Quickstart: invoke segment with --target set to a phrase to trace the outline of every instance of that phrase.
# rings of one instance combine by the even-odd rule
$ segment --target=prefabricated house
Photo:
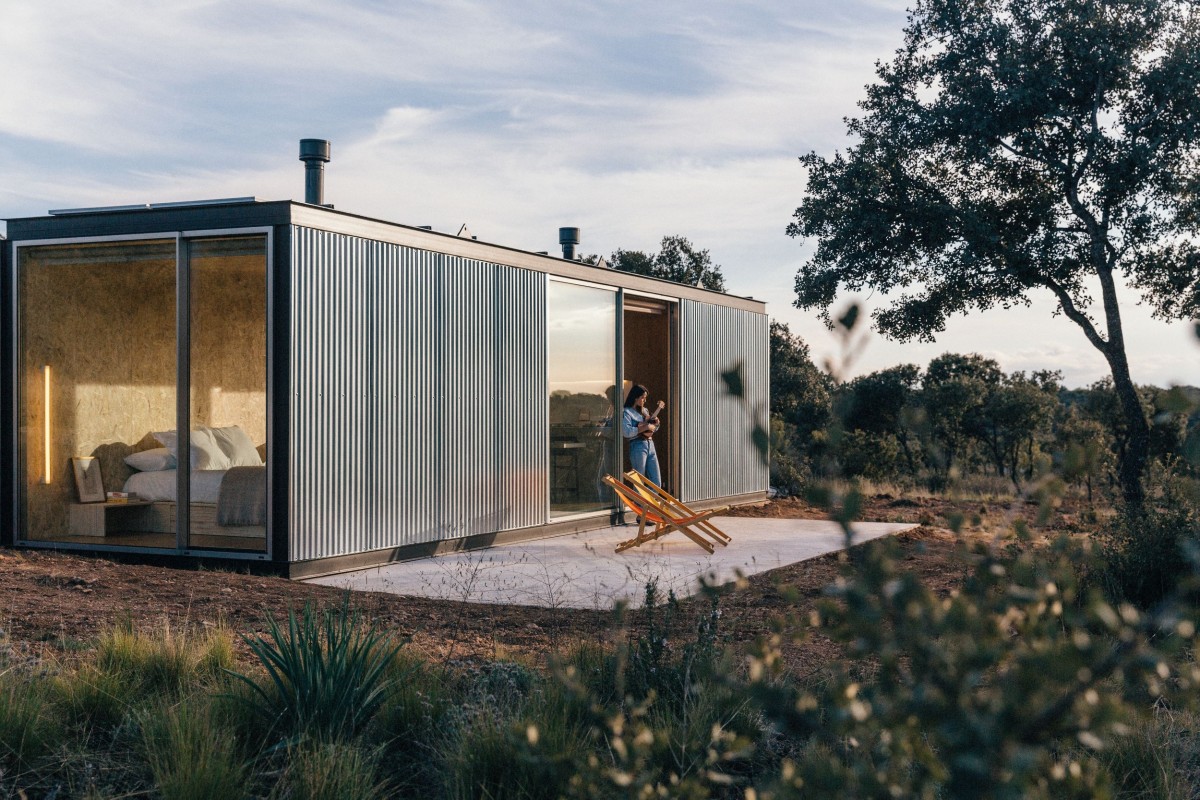
[[[768,393],[768,322],[761,302],[337,211],[315,202],[239,200],[72,210],[8,221],[8,240],[0,240],[3,272],[3,363],[0,483],[4,546],[129,554],[168,561],[242,561],[294,577],[327,573],[457,548],[604,527],[618,510],[600,477],[622,471],[626,459],[613,417],[632,381],[667,403],[657,441],[667,489],[698,506],[760,501],[768,490],[765,458],[751,437],[766,422]],[[741,375],[742,397],[732,395],[722,374]],[[177,431],[190,431],[190,446],[179,446]]]

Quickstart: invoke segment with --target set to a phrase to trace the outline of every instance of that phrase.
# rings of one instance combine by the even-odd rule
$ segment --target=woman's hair
[[[627,408],[632,407],[635,401],[642,396],[648,393],[648,390],[643,386],[639,384],[634,384],[630,390],[625,400],[624,405]]]

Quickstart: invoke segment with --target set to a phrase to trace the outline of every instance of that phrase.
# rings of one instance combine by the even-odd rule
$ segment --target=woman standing
[[[665,405],[663,401],[658,401],[655,411],[651,414],[645,409],[649,391],[644,386],[635,384],[629,392],[625,401],[622,417],[622,434],[630,444],[630,460],[632,468],[657,485],[661,485],[661,472],[652,436],[659,426],[658,415]]]

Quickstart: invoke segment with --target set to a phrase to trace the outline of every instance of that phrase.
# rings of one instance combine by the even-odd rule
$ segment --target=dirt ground
[[[140,628],[219,624],[246,636],[263,630],[264,614],[315,604],[342,603],[344,590],[234,572],[174,569],[42,551],[0,550],[0,638],[28,652],[86,650],[100,631],[126,621]],[[505,658],[541,664],[548,653],[580,640],[595,641],[598,630],[608,630],[613,637],[626,635],[609,612],[486,605],[375,593],[352,593],[350,602],[366,617],[411,640],[411,644],[433,659],[487,660]],[[866,501],[863,520],[920,522],[920,527],[899,535],[906,563],[936,592],[951,592],[964,573],[956,554],[958,537],[949,530],[952,519],[961,519],[963,537],[992,539],[1019,517],[1034,522],[1038,508],[1029,502],[957,501],[939,497],[895,497],[884,493]],[[802,615],[838,575],[840,556],[833,554],[750,577],[742,586],[728,588],[721,600],[721,630],[734,643],[747,643],[771,631],[771,622],[785,614]],[[827,518],[829,513],[794,497],[734,511],[737,516],[789,518]],[[799,674],[811,672],[837,654],[834,644],[817,640],[784,650],[789,666]],[[1059,508],[1039,531],[1078,530],[1078,512]],[[690,615],[706,610],[705,599],[684,601],[682,625]]]

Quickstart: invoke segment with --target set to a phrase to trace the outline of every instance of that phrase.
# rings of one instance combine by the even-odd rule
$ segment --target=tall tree
[[[922,389],[922,402],[929,420],[932,436],[942,448],[941,454],[945,472],[949,474],[955,465],[956,460],[965,458],[971,439],[979,437],[987,398],[1002,381],[1003,375],[997,362],[976,354],[965,355],[948,353],[931,360],[924,377]]]
[[[891,292],[891,303],[874,314],[877,329],[892,338],[932,340],[952,314],[1028,302],[1035,289],[1052,293],[1061,311],[1106,359],[1131,439],[1118,468],[1125,499],[1138,505],[1149,451],[1149,426],[1130,373],[1121,314],[1121,277],[1164,319],[1184,319],[1200,312],[1200,149],[1200,9],[1184,0],[918,0],[907,24],[905,43],[890,63],[881,63],[858,118],[847,121],[854,145],[828,159],[811,152],[801,160],[808,169],[807,195],[787,232],[818,239],[818,248],[796,277],[797,306],[827,311],[842,287]]]
[[[800,336],[792,334],[787,325],[773,321],[769,325],[770,404],[771,438],[770,463],[771,485],[786,495],[800,491],[810,472],[813,455],[813,436],[830,420],[832,379],[812,362],[808,345]]]
[[[659,253],[655,254],[619,249],[611,255],[613,269],[659,278],[716,291],[726,291],[721,266],[713,263],[708,250],[698,250],[687,238],[680,236],[664,236],[661,242]]]
[[[895,437],[903,453],[910,475],[916,475],[918,467],[912,449],[911,424],[915,415],[915,403],[921,375],[920,368],[912,364],[903,364],[855,378],[845,386],[844,423],[847,429],[864,431],[878,436],[891,435]]]
[[[1019,465],[1024,454],[1026,463],[1025,480],[1032,479],[1034,472],[1034,452],[1039,440],[1048,439],[1052,432],[1055,414],[1059,407],[1057,374],[1042,372],[1028,378],[1023,372],[1015,372],[993,387],[983,406],[978,436],[988,448],[999,475],[1008,475],[1017,490],[1021,488]]]
[[[795,428],[802,438],[802,447],[806,447],[814,431],[824,427],[830,418],[833,380],[813,363],[807,343],[799,336],[792,333],[786,324],[773,321],[769,325],[771,406],[771,413]]]

